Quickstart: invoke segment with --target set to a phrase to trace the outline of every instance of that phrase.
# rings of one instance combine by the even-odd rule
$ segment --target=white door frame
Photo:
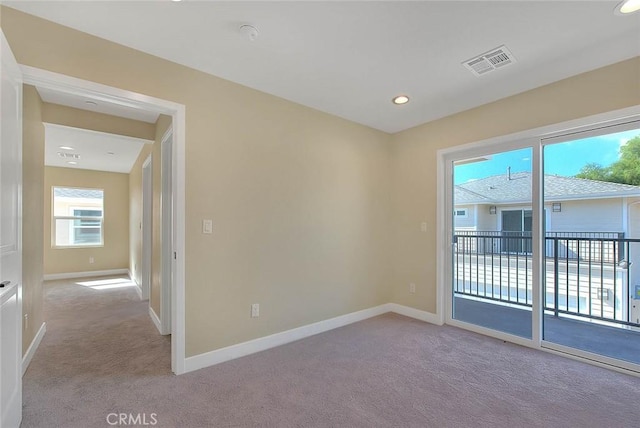
[[[171,291],[171,350],[172,371],[177,374],[185,373],[185,225],[185,146],[186,110],[185,105],[170,101],[127,90],[117,88],[32,67],[21,65],[25,83],[73,95],[89,97],[97,100],[120,105],[164,114],[172,117],[173,139],[172,156],[174,160],[175,167],[172,179],[173,197],[173,228],[175,237],[173,250],[176,255],[174,262],[174,279]]]
[[[168,128],[161,140],[161,220],[162,265],[161,280],[160,311],[160,330],[161,334],[166,335],[171,333],[171,295],[172,283],[175,281],[173,275],[174,270],[173,243],[175,240],[173,224],[173,216],[172,171],[175,170],[172,153],[173,141],[173,127]]]
[[[451,258],[453,226],[451,215],[453,201],[447,196],[452,194],[452,174],[450,162],[458,157],[467,158],[478,157],[498,151],[505,151],[525,147],[533,147],[533,184],[532,192],[534,217],[533,234],[534,264],[539,267],[533,271],[533,308],[539,307],[542,300],[542,289],[539,284],[542,277],[539,246],[542,241],[543,226],[541,213],[544,208],[541,185],[542,158],[541,154],[542,140],[555,135],[565,135],[561,139],[566,140],[566,135],[580,132],[595,127],[599,124],[607,125],[637,119],[640,115],[640,105],[618,110],[493,138],[439,150],[437,154],[437,238],[437,318],[440,323],[445,323],[510,342],[558,354],[595,365],[638,376],[637,366],[629,363],[542,341],[542,317],[540,311],[533,310],[532,318],[532,336],[531,340],[452,319],[451,308]]]
[[[152,155],[150,154],[144,162],[142,166],[142,242],[141,253],[142,271],[141,300],[149,300],[150,295],[152,272],[152,257],[153,245],[152,241],[153,201],[153,169]]]

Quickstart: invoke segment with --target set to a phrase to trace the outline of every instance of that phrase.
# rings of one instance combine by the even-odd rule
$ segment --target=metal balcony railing
[[[631,264],[640,252],[640,239],[625,239],[624,234],[615,232],[549,232],[545,238],[545,254],[543,294],[545,312],[557,315],[568,315],[612,322],[618,324],[640,326],[639,320],[640,314],[634,311],[632,296],[640,291],[640,266]],[[532,239],[530,232],[500,232],[456,231],[454,235],[454,292],[459,294],[523,306],[532,307],[532,276],[533,268],[531,259]]]

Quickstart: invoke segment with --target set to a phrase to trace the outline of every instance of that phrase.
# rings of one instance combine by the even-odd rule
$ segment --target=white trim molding
[[[388,303],[375,307],[332,318],[256,339],[186,358],[185,372],[193,371],[252,354],[289,343],[295,341],[360,321],[386,313],[391,311]]]
[[[151,306],[149,306],[149,315],[151,319],[158,331],[161,335],[164,335],[162,331],[161,322],[158,316],[155,312]]]
[[[65,279],[70,279],[92,277],[106,276],[117,275],[128,275],[128,269],[112,269],[110,270],[91,271],[79,272],[75,272],[52,274],[47,274],[43,276],[45,281]]]
[[[30,364],[32,359],[40,344],[46,332],[46,324],[47,323],[43,322],[23,357],[22,364],[22,375],[24,375]]]
[[[442,325],[442,321],[438,315],[428,312],[393,303],[388,303],[382,305],[332,318],[245,342],[186,358],[185,363],[185,372],[189,372],[204,368],[279,346],[361,321],[390,312],[438,325]],[[158,327],[159,319],[155,325]]]
[[[440,315],[425,311],[417,309],[394,303],[389,303],[389,311],[412,318],[436,325],[443,325],[444,321]]]
[[[131,270],[128,270],[128,275],[132,283],[133,282],[135,285],[135,290],[140,300],[143,300],[142,295],[142,290],[140,285],[135,279]]]

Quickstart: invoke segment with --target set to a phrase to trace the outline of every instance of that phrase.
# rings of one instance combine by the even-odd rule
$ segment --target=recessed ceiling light
[[[397,105],[400,105],[405,104],[409,102],[409,97],[405,95],[398,95],[392,99],[392,102]]]
[[[63,150],[71,150],[69,151],[76,150],[72,147],[68,146],[60,146],[59,148]]]
[[[97,102],[93,101],[88,100],[90,101],[85,101],[86,104],[92,107],[96,107],[98,105]]]
[[[630,14],[636,12],[640,10],[640,0],[626,0],[621,2],[617,5],[615,9],[615,13],[619,15],[625,15]]]
[[[68,161],[67,163],[72,165],[76,165],[78,163],[75,161]]]

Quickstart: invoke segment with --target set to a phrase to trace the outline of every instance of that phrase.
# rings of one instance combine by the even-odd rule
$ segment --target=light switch
[[[212,234],[213,228],[213,223],[211,219],[204,219],[202,222],[202,233],[205,234]]]
[[[422,222],[421,225],[421,231],[423,232],[427,232],[427,222]]]

